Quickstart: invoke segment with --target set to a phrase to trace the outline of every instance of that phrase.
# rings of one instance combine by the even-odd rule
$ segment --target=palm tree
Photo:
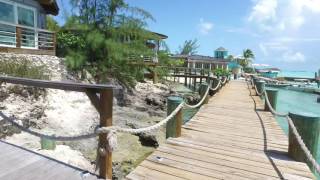
[[[235,58],[233,55],[229,55],[227,58],[227,60],[232,61],[236,60],[235,59]]]
[[[179,51],[178,53],[182,55],[193,55],[197,53],[197,50],[199,47],[197,39],[193,39],[195,40],[186,40],[182,46],[179,46]]]
[[[244,49],[243,52],[243,58],[244,58],[241,64],[244,66],[242,67],[247,67],[249,63],[252,63],[252,59],[256,58],[255,57],[252,50],[248,49]]]

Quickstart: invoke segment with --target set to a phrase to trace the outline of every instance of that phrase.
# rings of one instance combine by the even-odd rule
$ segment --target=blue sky
[[[260,64],[266,64],[278,67],[285,70],[304,70],[315,71],[320,69],[320,23],[318,23],[320,18],[320,0],[226,0],[222,1],[204,0],[126,0],[130,5],[140,7],[150,12],[156,20],[156,22],[149,22],[148,29],[170,36],[166,41],[171,51],[176,52],[178,48],[185,40],[197,38],[200,46],[197,54],[208,55],[212,56],[214,49],[222,46],[228,49],[230,54],[237,55],[241,54],[243,49],[248,48],[253,50],[256,56],[255,63]],[[70,12],[70,7],[67,0],[57,0],[61,8],[60,14],[56,19],[62,24],[64,20],[64,12]]]

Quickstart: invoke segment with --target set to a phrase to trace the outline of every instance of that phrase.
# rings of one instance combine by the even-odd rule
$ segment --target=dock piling
[[[318,146],[318,142],[320,133],[320,117],[317,116],[312,114],[303,114],[289,113],[289,116],[292,120],[297,130],[305,144],[313,156],[313,157],[317,157]],[[290,127],[289,129],[289,148],[288,153],[290,157],[297,161],[306,162],[307,164],[311,164],[307,161],[305,154],[298,143],[298,142],[291,129]]]
[[[166,138],[172,137],[176,138],[181,136],[182,118],[182,109],[166,124]],[[167,115],[170,115],[183,101],[183,99],[181,97],[177,96],[171,96],[167,98]]]
[[[208,84],[206,83],[202,83],[204,84],[201,84],[199,88],[199,92],[201,99],[202,99],[206,92],[208,87]],[[207,94],[203,103],[203,104],[207,104],[209,101],[209,95]]]
[[[265,89],[265,81],[256,81],[256,84],[255,82],[257,89],[257,90],[259,93],[263,93]],[[257,92],[256,95],[258,96]]]
[[[269,99],[270,105],[271,103],[272,108],[276,110],[277,105],[278,91],[279,90],[269,89],[267,90],[266,91],[267,95]],[[270,111],[269,107],[266,102],[265,100],[265,111]]]

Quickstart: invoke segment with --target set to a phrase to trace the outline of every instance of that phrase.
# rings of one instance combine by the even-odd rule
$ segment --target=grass
[[[10,60],[0,60],[0,75],[5,75],[24,78],[38,79],[45,80],[49,80],[51,75],[50,74],[47,67],[45,65],[37,66],[31,61],[25,58],[14,58]]]

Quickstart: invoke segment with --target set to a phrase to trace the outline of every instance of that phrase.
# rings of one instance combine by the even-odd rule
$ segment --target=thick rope
[[[288,115],[288,113],[282,113],[278,112],[274,109],[273,108],[271,104],[267,93],[265,92],[267,91],[264,91],[265,99],[266,102],[268,107],[269,107],[270,112],[274,115],[281,117],[287,117]]]
[[[303,140],[299,134],[292,120],[289,116],[288,113],[280,113],[275,111],[271,105],[267,94],[265,90],[263,93],[260,93],[265,95],[265,100],[268,106],[271,113],[276,116],[282,117],[286,117],[290,129],[292,130],[294,137],[298,142],[298,143],[306,156],[308,161],[309,161],[316,171],[318,173],[320,173],[320,166],[311,153],[305,144]],[[258,93],[256,87],[255,88],[255,89],[258,95]]]
[[[115,126],[109,127],[102,127],[97,130],[98,133],[105,133],[111,131],[109,130],[114,130],[118,132],[128,133],[133,134],[137,134],[145,132],[150,132],[154,130],[158,129],[165,124],[171,119],[183,108],[184,104],[185,103],[181,103],[171,114],[161,121],[154,125],[147,127],[137,129],[123,128]]]
[[[221,80],[219,80],[219,81],[215,88],[210,88],[211,91],[215,91],[219,88],[221,84]]]
[[[212,84],[212,82],[209,83],[211,84],[209,84],[207,89],[201,100],[198,104],[194,105],[190,105],[186,103],[184,103],[184,106],[188,108],[197,108],[201,106],[205,100],[208,95],[210,88]]]
[[[260,92],[259,92],[256,85],[254,85],[255,89],[256,92],[258,96],[262,96],[265,92],[266,91]]]
[[[318,172],[316,173],[320,173],[320,167],[317,161],[316,161],[311,153],[303,141],[303,140],[299,134],[292,120],[288,115],[287,117],[286,117],[288,121],[289,127],[292,131],[301,148],[305,154],[308,160],[315,169]]]
[[[15,119],[7,116],[3,114],[4,113],[0,111],[0,117],[2,117],[2,119],[8,122],[9,122],[22,131],[26,132],[37,137],[42,138],[58,141],[74,141],[86,139],[91,138],[93,138],[97,136],[97,132],[96,134],[95,132],[83,135],[71,136],[60,136],[43,134],[38,132],[24,127],[15,121]]]
[[[227,80],[227,79],[226,77],[222,83],[224,86],[226,84]]]

